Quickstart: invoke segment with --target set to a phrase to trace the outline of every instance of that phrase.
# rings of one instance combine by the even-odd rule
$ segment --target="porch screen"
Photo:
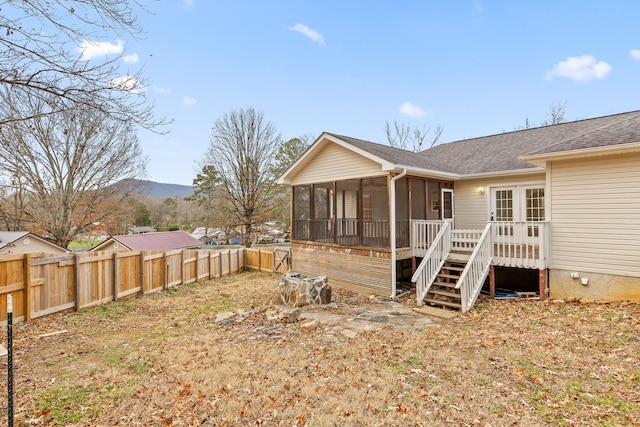
[[[395,199],[396,215],[396,247],[405,247],[409,246],[409,186],[407,178],[401,178],[396,183],[396,195]]]
[[[322,242],[332,242],[333,240],[332,218],[333,208],[333,183],[324,183],[320,184],[313,184],[313,190],[314,196],[313,200],[314,206],[314,212],[312,232],[313,232],[312,240]]]
[[[310,240],[310,235],[309,231],[310,229],[310,190],[309,186],[293,186],[293,239],[300,240]]]
[[[348,181],[340,181],[336,183],[336,243],[351,246],[359,245],[358,203],[360,191],[360,180],[350,180]]]
[[[372,178],[364,179],[362,185],[363,190],[362,221],[362,245],[369,247],[388,247],[389,226],[388,222],[389,214],[389,203],[386,177]]]

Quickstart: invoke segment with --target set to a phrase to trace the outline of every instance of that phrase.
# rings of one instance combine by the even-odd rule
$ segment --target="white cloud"
[[[288,27],[289,30],[301,33],[302,34],[307,37],[321,46],[325,46],[324,38],[322,34],[300,23],[296,23],[294,26]]]
[[[76,50],[82,53],[80,60],[89,60],[97,57],[104,56],[112,54],[120,54],[124,51],[123,42],[119,39],[115,44],[108,42],[96,42],[84,40]]]
[[[128,75],[112,79],[109,83],[115,89],[136,94],[143,92],[145,89],[139,81],[135,77]]]
[[[139,56],[135,53],[134,53],[130,55],[126,55],[122,57],[123,61],[124,62],[128,64],[134,64],[138,62],[139,60]]]
[[[640,50],[636,49],[632,49],[631,51],[630,49],[630,54],[631,58],[635,59],[636,60],[640,61]]]
[[[197,103],[197,99],[189,97],[184,97],[183,100],[183,104],[188,107],[195,105]]]
[[[422,117],[426,115],[426,112],[420,108],[420,107],[409,102],[405,102],[399,107],[398,111],[402,114],[406,115],[410,117]]]
[[[577,57],[570,57],[565,61],[561,61],[554,65],[552,69],[547,72],[545,78],[551,80],[556,76],[561,77],[565,77],[577,82],[586,82],[595,79],[603,79],[612,71],[612,67],[607,63],[602,61],[598,62],[592,55],[584,55]]]
[[[171,88],[163,88],[158,86],[154,86],[153,88],[156,93],[163,94],[168,94],[172,92]]]

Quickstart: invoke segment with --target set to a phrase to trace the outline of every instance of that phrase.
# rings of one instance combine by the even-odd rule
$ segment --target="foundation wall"
[[[580,277],[573,279],[571,275],[572,271],[567,270],[551,269],[549,275],[550,298],[556,298],[563,299],[571,297],[578,298],[587,298],[595,300],[608,301],[629,301],[640,302],[640,277],[634,277],[576,271],[572,272],[578,273]],[[581,284],[584,278],[589,282],[585,285]]]

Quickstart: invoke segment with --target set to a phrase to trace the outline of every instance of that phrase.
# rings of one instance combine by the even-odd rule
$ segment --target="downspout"
[[[402,172],[391,179],[390,198],[390,239],[392,274],[392,292],[391,297],[393,300],[396,296],[396,281],[397,277],[396,264],[397,259],[396,248],[396,187],[395,185],[396,181],[404,177],[407,173],[407,169],[403,169]]]

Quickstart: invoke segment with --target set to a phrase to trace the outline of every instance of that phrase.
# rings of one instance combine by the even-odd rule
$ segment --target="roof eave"
[[[632,143],[620,144],[616,145],[587,148],[546,153],[531,155],[520,156],[518,160],[541,167],[545,167],[546,162],[557,160],[569,160],[588,157],[595,157],[604,155],[619,154],[625,154],[637,152],[640,152],[640,142],[634,142]]]

